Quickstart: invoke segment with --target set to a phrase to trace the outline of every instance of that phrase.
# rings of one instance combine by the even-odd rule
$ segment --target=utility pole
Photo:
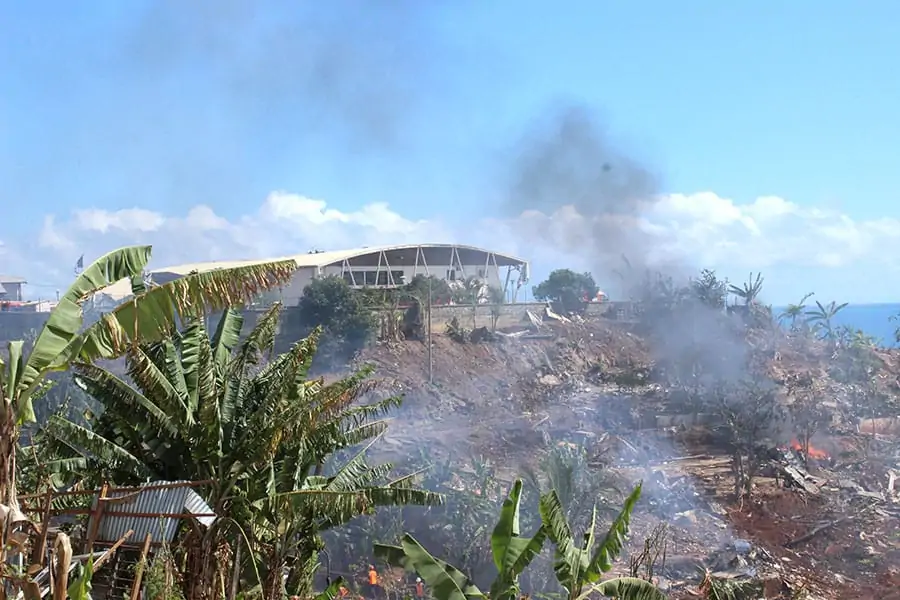
[[[432,281],[429,276],[428,283],[428,300],[427,305],[428,319],[427,328],[428,350],[428,364],[429,384],[433,384],[433,354],[432,331]]]

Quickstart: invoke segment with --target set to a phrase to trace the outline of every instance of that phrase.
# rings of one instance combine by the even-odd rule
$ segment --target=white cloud
[[[256,210],[228,220],[209,206],[197,205],[178,215],[166,215],[137,206],[111,212],[95,208],[78,209],[67,215],[45,215],[35,248],[25,263],[25,252],[8,252],[12,242],[24,242],[7,238],[7,246],[0,245],[7,270],[62,287],[71,276],[71,267],[82,253],[89,259],[116,246],[139,243],[154,244],[154,266],[211,260],[268,257],[305,252],[311,249],[332,249],[401,242],[454,242],[481,245],[531,258],[539,269],[567,263],[578,268],[589,268],[585,261],[566,255],[564,248],[591,247],[592,224],[568,206],[549,216],[532,210],[512,219],[455,224],[439,220],[407,218],[383,202],[370,203],[350,211],[339,210],[320,200],[278,190],[268,195]],[[784,268],[839,269],[865,263],[894,268],[900,245],[900,219],[855,220],[836,211],[803,207],[772,195],[742,204],[709,191],[692,194],[672,194],[649,206],[641,216],[604,216],[607,228],[612,222],[621,230],[638,230],[654,239],[652,254],[698,266],[710,266],[733,272]]]

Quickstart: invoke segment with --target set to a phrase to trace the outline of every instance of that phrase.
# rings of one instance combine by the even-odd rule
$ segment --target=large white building
[[[337,251],[317,251],[269,260],[293,259],[299,266],[291,282],[281,290],[282,301],[288,306],[297,304],[305,287],[315,278],[339,275],[353,288],[392,288],[407,284],[417,275],[434,276],[449,282],[462,282],[471,277],[477,278],[485,284],[503,289],[507,298],[514,302],[521,287],[529,278],[529,263],[523,259],[489,250],[463,245],[439,244],[420,244],[371,247]],[[198,263],[174,266],[151,270],[148,275],[153,283],[162,284],[195,271],[201,272],[261,263],[268,260],[261,260]],[[130,295],[130,283],[123,280],[103,292],[116,300]]]

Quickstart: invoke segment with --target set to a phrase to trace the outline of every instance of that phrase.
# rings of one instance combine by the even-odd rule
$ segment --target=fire
[[[808,450],[808,456],[815,459],[826,459],[829,457],[828,453],[822,450],[815,448],[810,442]],[[803,448],[799,441],[793,439],[790,444],[790,447],[796,451],[801,452],[803,451]]]

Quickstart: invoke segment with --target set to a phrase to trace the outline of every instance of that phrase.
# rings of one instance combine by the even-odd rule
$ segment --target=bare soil
[[[730,461],[726,451],[713,447],[694,423],[662,429],[659,417],[669,411],[658,389],[638,382],[616,383],[629,375],[653,367],[649,345],[624,324],[600,319],[585,322],[546,325],[541,336],[504,337],[480,343],[457,343],[438,327],[433,331],[430,373],[428,344],[420,340],[381,344],[366,351],[358,360],[375,365],[377,374],[396,393],[405,394],[405,407],[386,439],[391,452],[407,453],[422,445],[459,449],[463,446],[506,462],[511,478],[519,466],[533,458],[545,431],[583,432],[590,440],[608,431],[617,439],[618,467],[632,481],[644,480],[646,494],[633,520],[630,552],[636,551],[656,524],[669,523],[668,571],[664,580],[674,598],[699,598],[697,570],[711,565],[711,557],[736,540],[747,540],[753,549],[749,556],[732,560],[759,572],[769,598],[794,598],[803,589],[810,599],[900,599],[900,507],[885,491],[888,468],[898,469],[896,462],[865,457],[857,434],[842,421],[837,408],[849,387],[831,380],[827,370],[831,354],[826,346],[812,344],[797,349],[786,337],[764,352],[773,378],[782,382],[798,371],[815,372],[835,399],[836,427],[818,440],[841,464],[820,466],[815,475],[824,483],[819,494],[811,495],[769,477],[758,478],[752,501],[734,502]],[[900,370],[900,353],[885,350],[878,355],[885,365],[881,384],[894,390]],[[523,330],[519,323],[502,322],[502,331]],[[862,491],[846,491],[851,482]],[[806,541],[796,541],[821,528]]]

